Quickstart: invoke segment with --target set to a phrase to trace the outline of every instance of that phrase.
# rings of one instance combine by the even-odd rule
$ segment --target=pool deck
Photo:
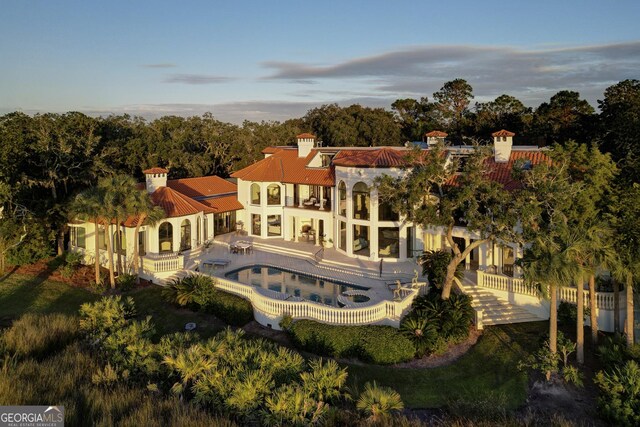
[[[231,233],[216,237],[212,246],[190,256],[186,259],[185,270],[193,270],[207,260],[230,260],[227,266],[219,266],[209,272],[212,276],[223,277],[229,272],[247,266],[264,265],[277,267],[295,272],[370,288],[371,304],[384,300],[393,300],[393,294],[386,284],[399,280],[404,283],[411,282],[415,270],[420,271],[421,267],[417,265],[415,261],[382,263],[382,275],[380,275],[380,262],[371,261],[351,258],[332,248],[326,248],[322,252],[320,246],[302,242],[288,242],[281,239],[263,239]],[[253,244],[253,250],[249,253],[230,253],[229,244],[240,240],[248,241]],[[420,276],[419,281],[425,280]]]

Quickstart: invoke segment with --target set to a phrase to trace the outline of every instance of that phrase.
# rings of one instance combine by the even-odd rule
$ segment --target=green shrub
[[[214,281],[210,277],[201,275],[190,275],[181,279],[174,280],[163,292],[163,296],[170,302],[183,306],[188,305],[212,314],[224,321],[228,324],[236,326],[242,326],[253,320],[253,309],[251,303],[238,296],[216,289]]]
[[[24,315],[14,323],[9,329],[5,331],[3,339],[6,351],[14,354],[20,357],[41,357],[57,351],[61,349],[78,337],[78,318],[72,317],[61,314],[37,314],[29,313]]]
[[[425,251],[419,258],[419,262],[422,266],[422,274],[427,276],[432,292],[436,289],[441,289],[446,279],[447,268],[452,258],[451,251],[439,250],[437,251]],[[462,264],[458,264],[454,276],[460,279],[462,278],[464,273]]]
[[[562,370],[562,376],[564,380],[567,384],[572,384],[578,387],[583,387],[584,383],[583,382],[583,376],[577,367],[565,365]]]
[[[614,368],[609,372],[602,371],[598,372],[594,380],[600,391],[600,395],[598,399],[598,408],[604,418],[616,425],[635,426],[640,425],[640,368],[636,362],[632,360],[625,363],[623,366]]]
[[[206,312],[213,314],[227,324],[235,326],[242,326],[248,323],[254,319],[253,314],[253,308],[250,302],[240,297],[220,290],[214,289],[211,294],[213,298],[205,305],[201,308]]]
[[[107,296],[93,303],[86,303],[81,306],[80,311],[80,329],[86,334],[88,338],[95,340],[101,340],[117,330],[122,328],[127,325],[127,320],[135,316],[135,308],[133,300],[130,296],[124,299],[120,296],[111,297]]]
[[[328,325],[308,320],[301,320],[293,323],[289,331],[295,344],[300,348],[317,354],[338,357],[356,357],[364,361],[379,364],[389,364],[402,362],[411,359],[415,353],[413,343],[396,329],[388,326],[369,325],[365,326],[338,326]]]
[[[597,347],[597,353],[604,366],[616,366],[622,364],[629,359],[629,356],[624,338],[620,336],[615,336],[611,337],[606,337],[603,343]]]
[[[428,353],[440,353],[446,351],[449,344],[459,343],[468,337],[470,328],[474,317],[474,311],[471,305],[472,298],[463,294],[452,293],[449,299],[443,300],[438,293],[432,292],[426,295],[416,297],[412,304],[412,309],[409,314],[402,319],[400,329],[414,344],[418,357]]]
[[[70,278],[80,265],[83,257],[80,253],[72,252],[66,252],[60,259],[60,271],[62,276],[66,278]]]
[[[137,279],[137,275],[133,274],[123,273],[116,278],[116,286],[119,290],[123,292],[127,292],[131,290],[135,287]]]

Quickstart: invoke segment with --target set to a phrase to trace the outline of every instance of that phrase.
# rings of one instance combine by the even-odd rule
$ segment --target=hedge
[[[214,315],[228,324],[235,326],[243,326],[254,319],[253,312],[253,308],[250,302],[238,296],[216,289],[212,286],[198,288],[197,294],[193,301],[199,306],[201,310]]]
[[[336,357],[354,357],[367,362],[378,364],[391,364],[406,361],[413,358],[415,350],[412,342],[401,334],[395,328],[388,326],[369,325],[365,326],[338,326],[328,325],[308,320],[301,320],[293,323],[289,329],[293,342],[298,348],[318,354]]]

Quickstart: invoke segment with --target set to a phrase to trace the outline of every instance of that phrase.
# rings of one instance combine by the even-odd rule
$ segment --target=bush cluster
[[[175,280],[164,290],[163,295],[169,302],[182,306],[188,306],[197,310],[201,310],[214,315],[229,325],[238,326],[242,326],[253,320],[253,309],[250,302],[240,297],[220,290],[215,288],[215,283],[210,277],[201,275],[190,275],[183,278]]]
[[[445,352],[449,344],[459,342],[468,337],[474,314],[471,304],[472,299],[468,295],[452,293],[448,299],[443,300],[438,292],[430,292],[429,294],[415,298],[410,313],[401,320],[400,329],[404,336],[411,340],[414,345],[416,355],[420,357],[425,354]]]
[[[364,326],[336,326],[328,325],[309,320],[300,320],[295,322],[290,326],[289,331],[295,344],[298,348],[318,354],[336,357],[354,357],[364,361],[379,364],[391,364],[410,360],[413,356],[415,351],[412,342],[397,331],[394,327],[370,325]]]
[[[640,344],[635,344],[628,348],[622,336],[615,336],[606,338],[598,348],[598,355],[605,369],[597,373],[594,380],[600,391],[598,399],[598,408],[601,415],[613,424],[629,426],[640,424],[640,368],[638,362],[640,358]]]

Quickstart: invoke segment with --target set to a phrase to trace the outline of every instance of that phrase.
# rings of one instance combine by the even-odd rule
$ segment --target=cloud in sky
[[[503,93],[508,93],[517,96],[530,105],[537,105],[559,90],[567,89],[580,91],[583,97],[595,104],[595,100],[602,97],[603,90],[608,86],[624,79],[637,77],[637,71],[640,67],[640,41],[596,45],[529,49],[501,46],[446,45],[430,46],[416,46],[364,57],[359,57],[336,63],[323,65],[275,61],[263,62],[263,66],[274,71],[264,79],[299,83],[351,79],[364,83],[377,92],[392,94],[397,97],[429,95],[440,88],[444,82],[460,77],[468,80],[478,98],[492,98]]]
[[[162,81],[165,83],[179,83],[193,85],[200,85],[215,84],[224,83],[233,80],[233,79],[229,77],[223,76],[200,74],[170,74]]]
[[[173,63],[155,63],[151,64],[142,64],[141,67],[146,68],[156,68],[161,69],[172,68],[177,67],[177,65]]]

